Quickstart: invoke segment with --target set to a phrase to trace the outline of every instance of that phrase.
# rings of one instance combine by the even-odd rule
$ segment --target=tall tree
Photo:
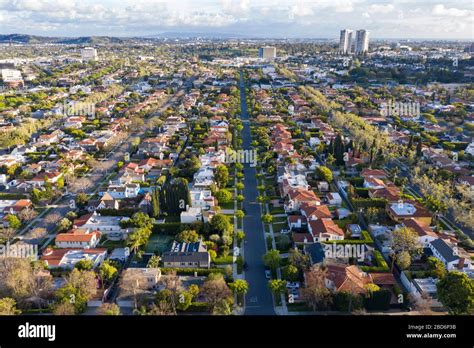
[[[316,265],[311,267],[310,271],[305,274],[306,282],[305,287],[301,290],[302,296],[310,307],[315,311],[318,309],[324,310],[328,308],[332,301],[332,297],[330,291],[326,286],[325,282],[326,276],[326,269]]]
[[[392,235],[392,241],[391,245],[392,251],[392,264],[391,269],[393,272],[393,267],[396,260],[400,259],[403,260],[403,267],[408,268],[411,262],[411,259],[415,257],[421,253],[422,249],[417,233],[413,229],[405,227],[403,227],[395,230]]]
[[[16,302],[13,298],[9,298],[8,297],[0,299],[0,315],[16,315],[21,313],[21,311],[16,308]]]
[[[450,272],[437,283],[437,293],[439,301],[447,308],[451,314],[471,314],[474,308],[474,280],[469,278],[465,273],[454,271]]]
[[[231,299],[232,293],[225,281],[222,274],[218,274],[214,275],[211,274],[201,287],[201,292],[208,303],[212,313],[220,303],[227,301]]]
[[[183,178],[176,178],[166,183],[162,191],[163,200],[164,204],[162,205],[166,210],[169,213],[175,214],[180,212],[186,210],[186,206],[190,205],[190,196],[188,184],[187,180]]]
[[[287,282],[285,280],[277,279],[272,279],[274,280],[270,280],[268,284],[270,290],[271,290],[274,295],[278,295],[282,293],[286,290],[286,286]]]
[[[279,250],[269,250],[263,257],[263,261],[265,265],[274,271],[279,267],[281,262]]]
[[[229,172],[227,166],[223,165],[220,165],[216,167],[214,174],[214,178],[219,188],[225,188],[227,185],[229,178]]]
[[[422,157],[422,138],[420,137],[417,144],[416,151],[416,157],[418,158]]]
[[[344,146],[341,135],[339,134],[338,134],[335,139],[334,144],[334,156],[336,160],[336,165],[344,165]]]
[[[156,218],[157,217],[160,215],[160,201],[159,197],[160,197],[159,189],[154,189],[151,194],[151,200],[152,216]]]

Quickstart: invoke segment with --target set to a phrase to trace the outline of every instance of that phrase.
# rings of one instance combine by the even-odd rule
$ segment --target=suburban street
[[[141,137],[144,130],[131,133],[122,141],[109,151],[104,157],[106,161],[102,162],[102,167],[92,170],[90,175],[86,176],[89,181],[88,188],[81,189],[76,187],[67,190],[74,195],[82,191],[88,194],[93,194],[97,192],[101,184],[113,170],[113,166],[119,161],[123,161],[125,154],[131,151],[131,139],[134,137]],[[49,243],[50,238],[54,238],[57,222],[51,222],[45,217],[49,215],[58,215],[62,218],[71,210],[70,203],[74,200],[74,196],[64,194],[51,204],[49,209],[45,210],[43,214],[40,214],[22,229],[18,234],[23,236],[34,228],[43,228],[48,232],[49,236],[43,246]],[[172,95],[168,99],[154,115],[159,115],[184,95],[184,88],[181,88]],[[40,240],[31,239],[24,236],[24,240],[30,243],[36,243]],[[192,82],[192,79],[187,80]]]
[[[243,220],[243,226],[245,234],[245,260],[249,268],[245,272],[245,278],[249,285],[249,290],[246,295],[245,304],[245,315],[275,315],[271,293],[268,287],[268,281],[265,277],[265,269],[262,258],[266,251],[263,225],[261,219],[262,214],[260,204],[256,202],[258,193],[256,175],[256,168],[251,167],[249,163],[244,163],[244,193],[245,199],[243,207],[246,214]],[[242,131],[243,147],[244,150],[251,150],[251,135],[246,100],[245,89],[242,74],[240,84],[241,108],[241,117],[244,127]]]

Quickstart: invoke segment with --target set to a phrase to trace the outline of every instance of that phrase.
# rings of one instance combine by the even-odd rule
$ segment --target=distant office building
[[[15,69],[1,69],[1,76],[3,83],[6,87],[13,88],[22,87],[23,85],[23,80],[22,75],[20,71]]]
[[[474,53],[474,42],[469,45],[465,47],[464,52],[470,53]]]
[[[368,52],[369,44],[369,31],[361,29],[356,31],[355,49],[355,53],[358,54],[363,54]]]
[[[348,29],[343,29],[345,30],[341,30],[340,34],[339,51],[342,54],[351,54],[352,38],[353,31]]]
[[[261,47],[259,50],[259,58],[268,59],[275,59],[276,57],[276,48],[274,47]]]
[[[90,61],[97,61],[97,50],[94,48],[90,47],[86,47],[82,49],[81,50],[81,58],[82,60],[87,62]]]

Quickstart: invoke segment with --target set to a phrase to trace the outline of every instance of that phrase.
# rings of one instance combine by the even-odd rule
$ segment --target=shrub
[[[212,268],[208,269],[194,268],[161,268],[162,275],[163,274],[168,274],[173,271],[176,271],[177,275],[193,275],[196,271],[198,276],[207,276],[211,273],[219,273],[224,274],[225,270],[222,268]]]
[[[210,310],[208,303],[204,302],[192,302],[186,310],[186,312],[209,312]]]
[[[362,234],[363,239],[350,239],[340,240],[336,240],[325,242],[323,243],[328,244],[334,243],[337,244],[373,244],[373,240],[370,235],[367,231],[363,230],[361,234]]]
[[[15,193],[0,193],[0,199],[5,200],[22,199],[23,199],[27,198],[27,195],[23,194]]]
[[[179,222],[170,222],[172,223],[155,224],[152,229],[153,233],[169,235],[174,235],[178,233],[183,224]]]
[[[237,266],[237,273],[240,274],[243,272],[243,268],[244,262],[243,258],[240,254],[237,258],[236,262]]]
[[[228,256],[216,258],[213,262],[215,263],[213,264],[219,265],[228,264],[232,264],[233,262],[233,255],[228,255]]]
[[[359,197],[364,198],[369,198],[369,190],[366,188],[355,187],[355,192]]]
[[[364,181],[364,178],[362,177],[353,177],[349,179],[349,181],[353,186],[358,187],[362,186]]]
[[[373,292],[366,296],[364,301],[364,305],[367,310],[388,310],[390,307],[391,292],[389,290],[383,289],[382,290]]]
[[[132,208],[125,208],[121,209],[101,209],[97,210],[97,214],[98,213],[105,216],[123,216],[130,217],[137,212],[138,212],[138,209]]]
[[[347,292],[337,292],[334,296],[334,307],[337,311],[341,311],[348,312],[349,310],[349,304],[352,300],[351,310],[357,310],[363,308],[363,304],[364,305],[362,296],[358,295],[352,295],[351,293]]]
[[[350,197],[351,202],[355,208],[363,208],[374,207],[383,208],[387,205],[387,201],[386,199],[376,198],[356,198]]]

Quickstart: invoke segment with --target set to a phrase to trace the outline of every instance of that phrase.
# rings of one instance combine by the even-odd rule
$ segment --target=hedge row
[[[179,222],[169,222],[171,223],[167,223],[157,224],[153,225],[152,232],[155,233],[160,234],[173,235],[177,234],[180,230],[180,227],[184,225]]]
[[[354,207],[359,208],[376,207],[381,208],[385,208],[388,202],[386,199],[376,198],[352,198],[351,196],[351,203],[352,203]]]
[[[211,273],[220,273],[224,274],[225,273],[225,269],[217,268],[204,269],[196,268],[161,268],[162,275],[163,274],[168,274],[175,270],[178,275],[193,275],[196,271],[198,276],[207,276]]]
[[[139,211],[139,209],[134,208],[130,208],[114,209],[109,208],[105,209],[101,209],[97,210],[97,214],[98,213],[105,216],[121,216],[132,217],[133,214]]]
[[[379,251],[374,251],[374,257],[376,266],[361,266],[361,270],[365,272],[378,272],[383,273],[390,272],[390,270],[385,260],[382,255]]]
[[[364,182],[364,178],[362,177],[353,177],[349,179],[349,181],[353,186],[358,187],[362,186]]]
[[[26,199],[27,197],[27,195],[18,193],[0,193],[0,199],[9,200],[22,199]]]
[[[331,244],[331,243],[338,244],[373,244],[373,240],[370,235],[367,231],[363,230],[362,233],[362,239],[351,239],[339,240],[335,240],[324,242],[322,243]]]
[[[209,312],[210,310],[208,303],[204,302],[192,302],[185,312]]]
[[[232,264],[233,262],[233,257],[232,255],[228,255],[228,256],[217,258],[213,261],[214,264],[219,265],[228,264]]]
[[[380,252],[381,251],[374,251],[374,255],[375,261],[377,265],[377,266],[385,268],[388,270],[389,270],[389,268],[385,260]]]
[[[369,198],[369,190],[367,188],[355,187],[354,192],[361,198]]]

